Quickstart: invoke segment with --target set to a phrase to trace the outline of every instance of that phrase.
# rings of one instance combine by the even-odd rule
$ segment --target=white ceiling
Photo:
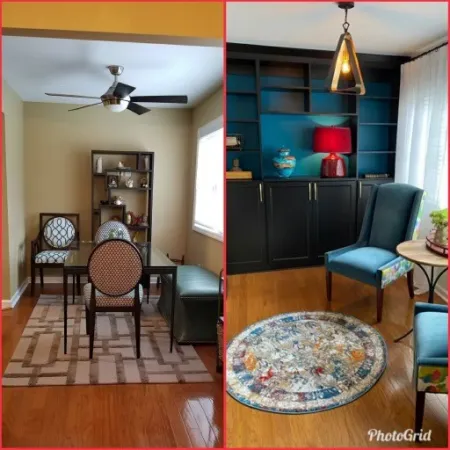
[[[118,81],[137,87],[132,95],[188,95],[188,105],[143,104],[150,107],[194,107],[221,85],[223,73],[223,49],[218,47],[207,47],[138,43],[77,40],[4,36],[2,40],[3,44],[3,77],[24,101],[74,104],[74,99],[68,99],[46,96],[45,92],[94,96],[99,96],[105,93],[114,80],[106,66],[111,65],[122,65],[125,69]],[[79,104],[88,104],[96,101],[80,99]]]
[[[303,2],[299,3],[285,2],[245,2],[229,3],[227,5],[227,42],[274,46],[328,50],[335,50],[344,20],[344,11],[339,9],[334,2]],[[349,32],[353,35],[357,52],[378,54],[411,56],[418,53],[430,44],[447,36],[448,21],[447,2],[355,2],[355,7],[348,12]]]

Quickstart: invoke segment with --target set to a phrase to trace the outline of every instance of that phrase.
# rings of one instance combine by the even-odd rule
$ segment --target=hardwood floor
[[[286,415],[263,412],[244,406],[227,395],[226,404],[227,447],[234,447],[387,447],[415,447],[413,442],[370,442],[368,435],[369,430],[378,429],[384,432],[402,431],[413,428],[415,407],[415,394],[412,384],[412,364],[413,353],[411,336],[399,343],[392,342],[409,329],[412,323],[414,302],[423,299],[417,296],[415,300],[409,300],[406,280],[399,280],[385,290],[383,321],[376,326],[376,298],[375,289],[339,276],[333,275],[333,298],[331,310],[352,315],[376,327],[384,337],[388,346],[388,367],[379,382],[366,394],[351,404],[329,411],[304,415]],[[227,282],[226,327],[227,339],[232,338],[248,325],[279,313],[306,310],[327,310],[324,268],[320,267],[234,276],[229,276]],[[431,395],[426,395],[426,403],[423,427],[424,432],[431,429],[432,442],[416,446],[429,447],[447,447],[448,416],[446,395]],[[441,299],[436,296],[435,302],[443,303]]]
[[[171,447],[222,447],[223,401],[222,387],[223,381],[222,376],[215,373],[215,346],[196,346],[197,351],[214,379],[214,383],[91,386],[3,388],[3,447]],[[12,355],[37,299],[31,297],[28,287],[18,306],[12,310],[3,311],[3,371]],[[62,285],[50,285],[43,291],[48,294],[62,293]]]

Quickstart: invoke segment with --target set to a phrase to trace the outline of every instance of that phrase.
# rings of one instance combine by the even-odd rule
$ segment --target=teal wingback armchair
[[[415,433],[420,433],[422,426],[424,411],[426,393],[448,394],[448,305],[421,303],[416,303],[414,314],[414,375],[413,379],[415,384],[416,396]]]
[[[414,298],[412,268],[412,263],[397,255],[396,248],[399,243],[417,238],[423,204],[424,191],[411,185],[396,183],[389,183],[373,187],[366,209],[359,238],[355,244],[325,253],[327,299],[331,303],[332,289],[332,273],[337,273],[347,277],[376,287],[377,293],[377,321],[381,322],[382,317],[384,287],[391,283],[406,273],[408,274],[408,285],[410,297]]]

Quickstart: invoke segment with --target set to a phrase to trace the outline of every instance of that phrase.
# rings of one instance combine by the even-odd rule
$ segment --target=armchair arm
[[[40,251],[41,250],[40,245],[40,234],[39,234],[36,239],[32,240],[31,243],[31,255],[33,261],[34,259],[34,258]]]
[[[448,305],[434,304],[427,303],[421,302],[416,302],[415,305],[414,312],[414,316],[415,316],[420,313],[425,312],[440,312],[449,314],[448,313]]]

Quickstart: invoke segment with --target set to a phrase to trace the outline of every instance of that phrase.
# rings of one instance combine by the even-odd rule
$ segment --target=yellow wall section
[[[198,129],[217,118],[223,114],[223,93],[222,87],[193,110],[192,130],[191,141],[191,161],[189,202],[188,221],[188,227],[186,261],[187,264],[200,265],[218,274],[223,267],[223,243],[212,238],[192,230],[192,223],[195,183],[195,174],[197,150],[197,141]]]
[[[26,2],[22,3],[8,2],[3,4],[3,28],[73,31],[82,32],[115,33],[170,36],[191,38],[222,39],[223,35],[223,2],[159,2],[149,3],[121,2],[115,3],[83,2],[78,3],[64,2]]]

